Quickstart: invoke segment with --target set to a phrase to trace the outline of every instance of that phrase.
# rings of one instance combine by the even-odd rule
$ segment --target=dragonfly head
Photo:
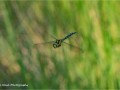
[[[57,40],[53,43],[53,47],[56,48],[60,47],[62,42],[62,40]]]

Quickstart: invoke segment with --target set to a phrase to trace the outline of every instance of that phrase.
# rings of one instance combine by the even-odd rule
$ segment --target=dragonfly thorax
[[[53,47],[56,48],[60,47],[62,42],[61,38],[60,40],[56,40],[53,44]]]

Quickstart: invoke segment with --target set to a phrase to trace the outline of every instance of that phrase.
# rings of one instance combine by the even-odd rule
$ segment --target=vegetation
[[[39,1],[0,1],[0,85],[0,89],[10,88],[25,89],[120,89],[120,29],[120,11],[119,9],[120,5],[120,1],[98,0],[93,1],[84,0],[70,1],[66,0],[52,1],[47,0],[45,1]],[[35,45],[36,43],[40,43],[54,40],[50,35],[61,38],[72,32],[77,32],[77,35],[72,36],[67,42],[71,44],[78,45],[78,47],[82,48],[83,52],[76,50],[68,45],[62,45],[60,48],[54,49],[51,43]],[[1,86],[3,84],[26,84],[29,86]],[[72,38],[76,37],[77,40]]]

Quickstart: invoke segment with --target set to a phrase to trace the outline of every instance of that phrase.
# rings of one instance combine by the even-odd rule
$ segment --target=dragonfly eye
[[[53,47],[56,48],[57,48],[57,44],[53,44]]]

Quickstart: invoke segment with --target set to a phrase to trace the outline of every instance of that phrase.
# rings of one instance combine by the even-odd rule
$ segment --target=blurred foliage
[[[120,5],[120,1],[99,0],[93,1],[95,0],[89,0],[91,1],[86,0],[68,1],[64,0],[58,1],[48,1],[50,0],[43,1],[39,1],[0,1],[0,84],[6,84],[10,83],[17,84],[28,84],[28,87],[4,87],[0,86],[0,89],[8,88],[6,89],[14,88],[23,89],[86,89],[119,89],[120,87],[120,26],[120,11],[119,9]],[[71,39],[67,41],[71,44],[79,43],[77,45],[82,48],[84,52],[80,52],[73,50],[67,45],[63,45],[60,48],[54,49],[50,43],[46,43],[45,45],[40,45],[34,46],[34,44],[39,43],[46,42],[52,40],[51,35],[56,37],[61,38],[70,33],[75,31],[79,34],[73,36],[81,36],[75,41]]]

